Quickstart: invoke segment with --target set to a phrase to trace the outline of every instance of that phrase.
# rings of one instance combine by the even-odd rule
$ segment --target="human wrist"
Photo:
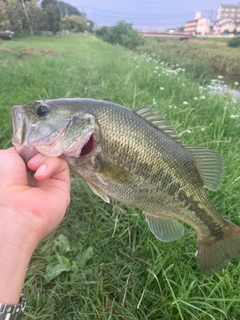
[[[5,304],[0,302],[0,320],[21,320],[26,306],[26,299],[24,295],[22,293],[19,300],[20,301],[16,304]]]
[[[27,212],[20,210],[16,208],[6,207],[0,205],[0,225],[5,227],[1,229],[0,236],[0,249],[2,244],[3,244],[13,249],[16,247],[17,250],[25,252],[25,254],[31,254],[35,249],[40,241],[42,240],[41,235],[41,223],[40,219],[33,216],[32,212]]]

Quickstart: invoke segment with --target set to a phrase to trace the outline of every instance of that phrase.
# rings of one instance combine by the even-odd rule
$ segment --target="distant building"
[[[219,20],[223,18],[230,18],[236,21],[240,22],[240,5],[220,5],[218,8],[217,15],[217,19],[215,20]]]
[[[189,33],[193,35],[202,35],[202,36],[210,34],[211,26],[211,20],[208,18],[201,18],[201,12],[196,12],[195,19],[187,22],[186,23],[184,26],[184,32]]]
[[[222,34],[227,32],[231,33],[234,32],[235,28],[237,30],[239,30],[239,28],[236,24],[234,20],[230,18],[222,18],[220,19],[215,21],[214,23],[213,30],[213,34]]]
[[[235,31],[240,32],[240,5],[220,5],[218,8],[217,15],[217,19],[214,24],[213,29],[213,33],[216,34],[221,34],[227,31],[231,33]]]

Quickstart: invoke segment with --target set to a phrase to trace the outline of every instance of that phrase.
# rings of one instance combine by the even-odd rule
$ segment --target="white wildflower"
[[[205,98],[205,96],[203,95],[199,98],[204,100]]]
[[[200,129],[203,131],[206,129],[203,127]]]
[[[219,79],[223,79],[224,77],[220,75],[218,75],[217,78]]]
[[[236,86],[240,84],[236,81],[235,83],[234,81],[234,85],[236,85]]]
[[[198,100],[198,97],[194,97],[194,100]]]
[[[159,89],[163,91],[164,89],[164,87],[159,87],[161,88]]]
[[[175,109],[177,109],[177,106],[174,106]]]
[[[188,105],[188,102],[187,101],[183,101],[184,106],[185,105]]]

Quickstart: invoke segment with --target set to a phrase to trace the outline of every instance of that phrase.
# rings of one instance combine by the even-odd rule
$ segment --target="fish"
[[[183,145],[172,125],[160,111],[144,106],[132,110],[126,107],[106,101],[81,98],[61,98],[59,99],[34,101],[26,105],[12,106],[13,135],[12,142],[18,152],[26,162],[34,155],[39,152],[47,156],[61,157],[67,161],[70,169],[79,176],[84,179],[94,193],[109,204],[111,197],[123,204],[137,208],[143,211],[151,232],[160,240],[164,242],[169,242],[180,239],[184,234],[184,223],[193,228],[197,236],[198,258],[201,270],[206,276],[210,276],[225,267],[231,258],[240,259],[240,228],[220,215],[211,203],[204,190],[206,188],[215,191],[221,188],[224,171],[224,161],[222,156],[214,151],[204,147]]]

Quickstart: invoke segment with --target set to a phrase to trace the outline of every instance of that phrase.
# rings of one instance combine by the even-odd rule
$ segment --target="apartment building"
[[[237,26],[234,20],[226,17],[227,18],[222,18],[214,22],[213,30],[213,34],[222,34],[226,32],[233,33],[235,29],[238,31],[240,31],[240,26]]]
[[[219,20],[225,18],[230,18],[235,21],[240,22],[240,5],[220,5],[218,8],[217,15],[217,19],[215,20]]]
[[[200,12],[196,12],[195,19],[187,22],[186,23],[184,26],[184,32],[194,35],[200,35],[204,36],[205,35],[210,34],[211,20],[208,18],[201,18],[201,14]]]
[[[227,31],[231,33],[235,31],[240,32],[240,5],[221,5],[218,7],[217,16],[217,20],[214,22],[213,31],[214,34],[221,34]]]

